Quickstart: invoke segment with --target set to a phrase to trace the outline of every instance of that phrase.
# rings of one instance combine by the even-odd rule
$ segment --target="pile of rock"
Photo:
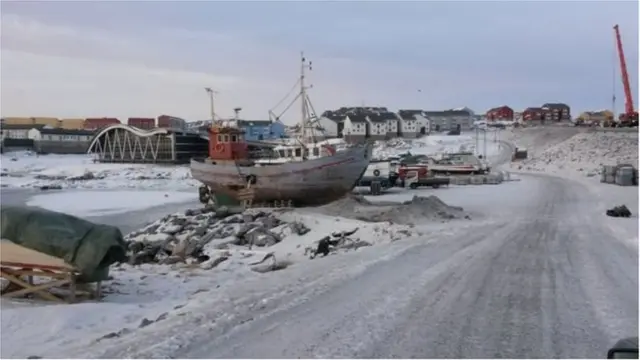
[[[351,195],[335,202],[315,209],[317,211],[330,215],[340,216],[368,222],[389,222],[397,224],[413,225],[423,223],[426,221],[436,221],[441,222],[450,220],[463,218],[470,219],[469,215],[464,212],[463,208],[448,205],[441,200],[436,196],[432,195],[427,197],[415,196],[409,201],[403,203],[387,202],[379,202],[373,203],[358,195]]]
[[[522,170],[537,171],[554,171],[563,172],[570,171],[582,173],[588,176],[596,176],[602,171],[601,166],[608,164],[630,164],[638,168],[638,133],[614,133],[592,132],[578,134],[565,141],[550,147],[543,151],[517,164],[512,164]]]
[[[304,235],[311,230],[303,224],[298,222],[286,223],[277,218],[275,212],[233,210],[226,207],[222,207],[217,209],[211,208],[187,210],[186,212],[166,216],[142,229],[126,235],[124,239],[128,242],[129,258],[129,263],[133,265],[145,263],[153,263],[172,264],[181,262],[190,263],[200,263],[210,260],[213,251],[227,249],[234,246],[249,248],[255,247],[267,247],[277,244],[290,234]]]

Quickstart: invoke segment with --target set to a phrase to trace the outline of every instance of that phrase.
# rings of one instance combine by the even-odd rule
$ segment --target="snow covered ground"
[[[552,203],[556,196],[564,195],[560,183],[548,182],[542,177],[523,176],[521,181],[503,183],[499,185],[455,186],[436,189],[394,190],[382,196],[366,197],[370,202],[409,201],[415,196],[436,195],[450,206],[463,206],[465,217],[453,219],[441,208],[427,208],[439,214],[437,220],[424,215],[422,221],[401,224],[397,221],[369,222],[355,218],[371,215],[349,201],[321,209],[276,212],[274,216],[284,223],[273,228],[283,240],[271,246],[241,246],[228,243],[247,221],[242,215],[235,216],[234,220],[214,226],[216,231],[230,234],[205,245],[203,251],[208,259],[200,263],[191,258],[186,263],[126,265],[114,266],[111,272],[114,279],[105,283],[107,296],[103,301],[64,305],[1,300],[2,357],[25,357],[34,355],[43,357],[150,356],[158,357],[178,353],[184,344],[190,344],[196,336],[217,339],[245,323],[309,301],[337,283],[345,283],[379,264],[388,262],[418,245],[434,245],[433,252],[469,238],[469,233],[490,234],[500,240],[500,234],[494,232],[492,225],[500,221],[509,222],[515,235],[534,236],[537,224],[554,224],[539,233],[552,234],[551,230],[566,229],[540,211],[559,211],[572,204]],[[181,234],[196,234],[211,214],[182,215],[164,218],[128,238],[133,240],[178,245],[185,239]],[[386,156],[410,150],[414,154],[474,150],[475,138],[469,134],[458,136],[432,136],[411,141],[395,140],[377,148],[377,156]],[[635,188],[635,205],[628,200],[631,189],[602,184],[584,176],[576,181],[596,197],[585,213],[594,216],[613,202],[623,201],[637,209],[637,188]],[[335,232],[350,232],[357,228],[350,243],[365,241],[368,246],[338,252],[325,258],[310,259],[306,249],[316,247],[318,240]],[[35,196],[31,202],[78,213],[122,211],[105,199],[102,206],[83,204],[81,194],[66,204],[53,193]],[[637,250],[637,219],[609,219],[602,215],[615,237],[628,239],[627,244]],[[288,265],[284,270],[265,273],[253,272],[254,264],[270,253],[274,254],[277,262]],[[143,205],[180,199],[180,193],[151,191],[136,201]],[[552,138],[535,132],[535,136],[520,136],[521,142],[536,146],[532,154],[545,154],[544,141]],[[30,174],[18,179],[33,181],[40,172],[48,172],[44,164],[30,168],[16,166],[15,173]],[[136,166],[127,170],[120,166],[111,170],[116,178],[125,178],[143,170]],[[388,298],[362,300],[396,303],[393,285],[380,280],[379,288],[390,288]],[[189,181],[170,176],[161,180],[147,180],[150,187]],[[453,268],[460,272],[479,248],[472,247]],[[487,151],[489,156],[497,156],[501,149],[488,138]],[[446,268],[438,265],[413,275],[421,278]],[[303,223],[311,231],[298,235],[291,223]],[[514,249],[512,256],[524,256],[538,248]],[[561,190],[540,202],[550,184]],[[380,217],[395,215],[392,206],[375,215]],[[63,160],[52,173],[59,175],[66,165]],[[297,322],[301,332],[315,324]],[[529,263],[518,260],[512,275],[517,275],[521,265]],[[386,312],[378,324],[390,323],[384,319],[396,315]],[[483,259],[501,253],[496,245],[495,254],[487,251]],[[459,294],[451,301],[468,298],[467,292]],[[504,246],[524,240],[510,237]],[[446,295],[445,291],[432,295],[433,300]],[[62,180],[67,187],[79,181]],[[177,223],[182,233],[171,233]],[[84,169],[95,164],[83,163],[80,168]],[[363,333],[353,334],[355,343]],[[352,217],[337,216],[352,211]],[[199,223],[188,225],[191,219],[198,219]],[[267,334],[279,326],[276,322]],[[567,139],[557,139],[556,146]],[[5,173],[6,164],[4,156],[2,166]],[[534,247],[537,241],[525,242]],[[558,241],[552,244],[565,244],[570,242]],[[412,211],[409,206],[400,211]],[[111,187],[104,178],[104,186]],[[123,185],[128,181],[114,182]]]
[[[250,287],[279,279],[276,283],[288,283],[288,286],[304,283],[304,273],[308,271],[321,271],[326,264],[340,264],[344,270],[334,275],[348,277],[362,272],[369,265],[402,248],[387,247],[399,242],[434,241],[443,234],[451,234],[453,230],[447,223],[433,222],[417,225],[398,225],[387,222],[375,223],[310,212],[276,211],[276,217],[285,223],[273,229],[284,239],[271,247],[221,246],[227,239],[210,242],[203,251],[211,259],[200,264],[192,262],[167,265],[156,263],[133,266],[125,264],[113,266],[111,273],[114,279],[105,283],[105,297],[102,302],[88,302],[70,305],[56,305],[2,299],[1,323],[2,327],[2,357],[25,357],[34,355],[46,357],[73,356],[75,351],[111,345],[120,338],[130,338],[150,324],[169,320],[178,321],[186,314],[193,314],[203,310],[212,311],[217,307],[234,306],[244,306],[248,300],[255,306],[267,306],[268,298],[254,299]],[[310,259],[306,248],[315,248],[319,239],[336,232],[353,232],[351,244],[366,242],[365,248],[346,249],[326,258]],[[270,253],[274,254],[278,263],[290,264],[285,270],[264,274],[252,270],[252,264]],[[174,226],[161,220],[147,228],[162,226],[157,233],[131,234],[130,240],[160,241],[164,243],[168,235],[161,232]],[[220,231],[242,227],[233,216],[218,227]],[[302,223],[311,231],[299,236],[286,224]],[[189,218],[207,223],[207,214],[195,214]],[[466,228],[476,223],[462,219],[456,228]],[[244,297],[236,299],[232,294],[240,288],[244,290]],[[221,313],[221,322],[234,317],[232,313]],[[242,220],[244,215],[234,216]],[[258,210],[250,210],[255,214]]]
[[[478,154],[483,154],[485,151],[485,136],[481,131],[476,142],[476,134],[472,132],[468,132],[457,136],[452,136],[437,134],[425,136],[417,139],[410,139],[398,138],[386,141],[376,141],[373,153],[374,159],[383,159],[409,151],[414,155],[421,154],[435,156],[439,154],[455,152],[476,152],[476,145]],[[486,153],[487,157],[493,156],[500,152],[500,143],[496,141],[499,138],[494,131],[487,131],[486,136]]]
[[[597,201],[592,204],[592,209],[608,227],[610,231],[623,239],[636,252],[638,248],[638,215],[640,211],[638,199],[638,186],[624,187],[600,182],[601,165],[631,164],[638,168],[639,151],[638,142],[638,132],[618,131],[593,131],[589,129],[552,127],[541,127],[540,128],[512,129],[505,133],[505,140],[528,150],[530,158],[507,165],[507,170],[522,173],[541,173],[561,177],[586,186]],[[615,218],[603,216],[607,209],[624,204],[629,208],[633,215],[632,219]]]
[[[197,201],[197,193],[193,191],[189,192],[172,192],[148,190],[143,191],[121,190],[119,191],[104,191],[52,192],[35,195],[28,200],[26,205],[42,207],[46,209],[65,213],[80,217],[93,217],[109,215],[145,209],[161,205]]]
[[[28,152],[13,152],[2,154],[0,159],[1,173],[0,183],[4,187],[18,187],[29,188],[54,185],[66,188],[101,189],[135,189],[191,189],[198,186],[198,182],[191,178],[188,166],[128,164],[107,164],[95,163],[90,155],[38,155]]]
[[[580,132],[559,142],[551,143],[547,142],[540,145],[521,135],[520,139],[524,138],[525,147],[531,151],[529,158],[511,165],[512,169],[550,173],[560,175],[572,175],[593,176],[600,173],[601,165],[631,164],[638,168],[638,133],[614,132]],[[519,139],[514,139],[517,146]]]

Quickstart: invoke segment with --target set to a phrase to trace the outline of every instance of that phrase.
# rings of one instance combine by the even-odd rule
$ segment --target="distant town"
[[[31,150],[38,153],[53,153],[64,154],[89,152],[111,157],[113,161],[166,162],[178,163],[187,161],[193,153],[206,150],[206,129],[212,121],[208,120],[189,121],[175,116],[161,115],[156,118],[128,118],[125,123],[119,119],[109,117],[77,119],[62,119],[51,117],[5,117],[0,120],[2,151],[21,150]],[[319,138],[344,138],[351,142],[391,139],[395,137],[414,138],[434,132],[459,131],[469,131],[478,121],[508,121],[528,123],[536,123],[568,121],[572,119],[570,106],[560,103],[547,103],[518,112],[506,105],[489,109],[483,114],[477,114],[468,107],[436,111],[412,109],[402,109],[395,112],[385,107],[343,107],[322,112],[314,123],[315,136]],[[270,141],[289,137],[297,131],[297,126],[287,126],[278,120],[253,120],[241,119],[237,113],[235,119],[245,132],[245,139],[250,142]],[[587,121],[604,121],[614,114],[608,111],[582,113],[578,118]]]

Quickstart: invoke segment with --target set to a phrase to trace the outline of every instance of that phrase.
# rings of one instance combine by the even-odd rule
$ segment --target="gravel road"
[[[638,253],[612,236],[600,222],[602,215],[591,210],[592,200],[582,185],[543,175],[525,177],[533,184],[530,205],[510,218],[476,226],[446,238],[408,245],[392,244],[387,250],[386,259],[379,260],[353,276],[340,278],[332,276],[361,265],[355,256],[351,263],[340,265],[338,257],[309,262],[304,276],[295,273],[299,268],[265,277],[266,283],[279,276],[298,280],[287,288],[274,285],[270,293],[260,294],[256,288],[250,296],[231,292],[227,301],[209,311],[204,308],[163,324],[159,323],[111,344],[101,344],[83,356],[111,357],[250,358],[346,357],[370,358],[603,358],[608,348],[619,338],[638,335]]]

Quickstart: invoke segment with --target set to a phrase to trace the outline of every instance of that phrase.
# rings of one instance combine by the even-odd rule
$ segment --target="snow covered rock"
[[[577,134],[566,140],[545,149],[540,149],[529,158],[517,163],[512,163],[511,166],[520,170],[570,174],[579,174],[590,177],[599,174],[603,165],[631,164],[637,168],[638,164],[638,133],[612,132],[599,132],[586,132]]]

